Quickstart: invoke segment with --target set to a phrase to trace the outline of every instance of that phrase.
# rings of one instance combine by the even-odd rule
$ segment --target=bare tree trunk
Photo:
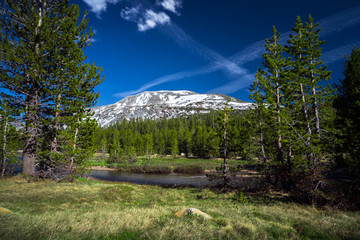
[[[105,158],[105,145],[103,142],[102,147],[102,158]]]
[[[315,117],[315,133],[318,137],[319,141],[320,139],[320,125],[319,112],[317,99],[316,94],[316,89],[314,85],[314,74],[312,69],[311,72],[311,76],[313,84],[312,88],[313,100],[313,106]],[[312,60],[311,63],[312,65]]]
[[[77,136],[78,134],[79,129],[80,128],[76,127],[74,136],[73,145],[73,151],[77,150],[76,149]],[[74,156],[72,156],[71,159],[70,167],[72,168],[74,163]],[[79,120],[78,121],[79,123]]]
[[[150,162],[149,150],[147,147],[146,152],[146,156],[147,164],[151,163]]]
[[[227,107],[225,107],[224,116],[224,131],[223,136],[224,144],[223,142],[224,150],[223,156],[224,160],[224,164],[223,177],[223,181],[224,187],[228,186],[228,174],[227,157],[227,124],[228,118]]]
[[[263,159],[264,164],[267,164],[267,159],[265,151],[264,143],[264,139],[262,125],[262,120],[261,111],[262,110],[258,109],[259,125],[260,135],[260,139],[261,151]]]
[[[5,117],[4,115],[5,120],[3,132],[3,139],[2,154],[1,161],[2,159],[1,166],[1,176],[4,176],[6,168],[6,149],[7,134],[8,120],[5,112]]]
[[[311,140],[311,136],[310,136],[312,132],[311,129],[309,121],[308,112],[307,113],[306,102],[305,95],[302,82],[301,84],[300,82],[300,88],[302,100],[303,104],[302,105],[303,115],[304,113],[304,119],[305,123],[306,133],[308,136],[305,142],[305,143],[307,146],[309,145]]]
[[[276,100],[277,118],[277,131],[278,135],[277,138],[277,142],[278,160],[281,160],[279,161],[283,162],[283,157],[282,142],[281,144],[282,139],[281,130],[280,132],[281,121],[280,110],[281,112],[280,99],[280,88],[278,80],[276,83]],[[278,79],[278,72],[276,72],[276,79]]]
[[[57,151],[58,143],[57,139],[57,135],[59,128],[60,121],[59,116],[60,118],[60,112],[59,114],[60,107],[61,93],[57,96],[56,108],[55,113],[55,119],[54,128],[55,132],[54,137],[50,145],[51,147],[51,152],[56,153]]]

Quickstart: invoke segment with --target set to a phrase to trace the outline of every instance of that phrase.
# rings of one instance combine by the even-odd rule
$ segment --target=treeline
[[[221,112],[214,111],[208,114],[195,115],[188,117],[183,117],[171,119],[162,119],[158,120],[144,119],[135,119],[128,121],[125,120],[117,123],[105,129],[98,129],[95,140],[98,152],[109,153],[111,163],[133,158],[139,155],[149,155],[153,154],[170,155],[176,156],[182,154],[187,157],[209,158],[222,157],[223,151],[222,137],[223,139]],[[250,137],[252,127],[249,121],[243,116],[249,113],[243,111],[232,112],[228,129],[228,156],[233,157],[241,156],[245,157],[251,152],[246,143]]]

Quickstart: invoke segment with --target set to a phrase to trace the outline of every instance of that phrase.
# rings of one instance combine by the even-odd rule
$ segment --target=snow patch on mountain
[[[190,91],[185,90],[177,91],[163,91],[148,91],[140,93],[136,95],[129,96],[113,104],[91,108],[91,110],[94,114],[94,118],[97,120],[101,127],[107,127],[115,123],[124,119],[129,120],[135,118],[151,119],[170,118],[174,118],[182,116],[186,116],[198,113],[208,113],[212,110],[222,110],[229,98],[228,106],[233,108],[235,110],[245,110],[253,107],[254,105],[225,95],[217,94],[200,94]]]

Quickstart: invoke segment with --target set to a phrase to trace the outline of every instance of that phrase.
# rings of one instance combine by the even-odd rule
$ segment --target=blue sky
[[[250,102],[248,89],[254,78],[257,68],[261,66],[264,49],[264,39],[272,36],[272,26],[275,25],[285,41],[298,15],[305,23],[310,13],[322,29],[320,37],[327,42],[323,45],[323,59],[333,73],[330,84],[342,77],[344,56],[349,54],[354,46],[360,46],[360,4],[358,0],[327,1],[319,0],[287,1],[283,0],[273,1],[205,0],[72,0],[73,3],[79,4],[82,10],[88,9],[89,25],[95,32],[91,46],[86,49],[87,61],[103,67],[104,81],[97,89],[101,92],[97,105],[104,105],[114,103],[127,96],[144,91],[169,90],[189,90],[201,93],[220,93],[229,95]]]

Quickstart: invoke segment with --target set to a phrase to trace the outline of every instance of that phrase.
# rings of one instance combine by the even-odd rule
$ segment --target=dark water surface
[[[97,170],[93,170],[90,176],[101,180],[117,182],[126,182],[145,185],[163,185],[161,186],[170,185],[185,185],[195,187],[202,187],[215,185],[209,181],[205,174],[198,174],[194,175],[186,174],[178,174],[174,173],[168,174],[143,174],[127,173],[116,171]]]

